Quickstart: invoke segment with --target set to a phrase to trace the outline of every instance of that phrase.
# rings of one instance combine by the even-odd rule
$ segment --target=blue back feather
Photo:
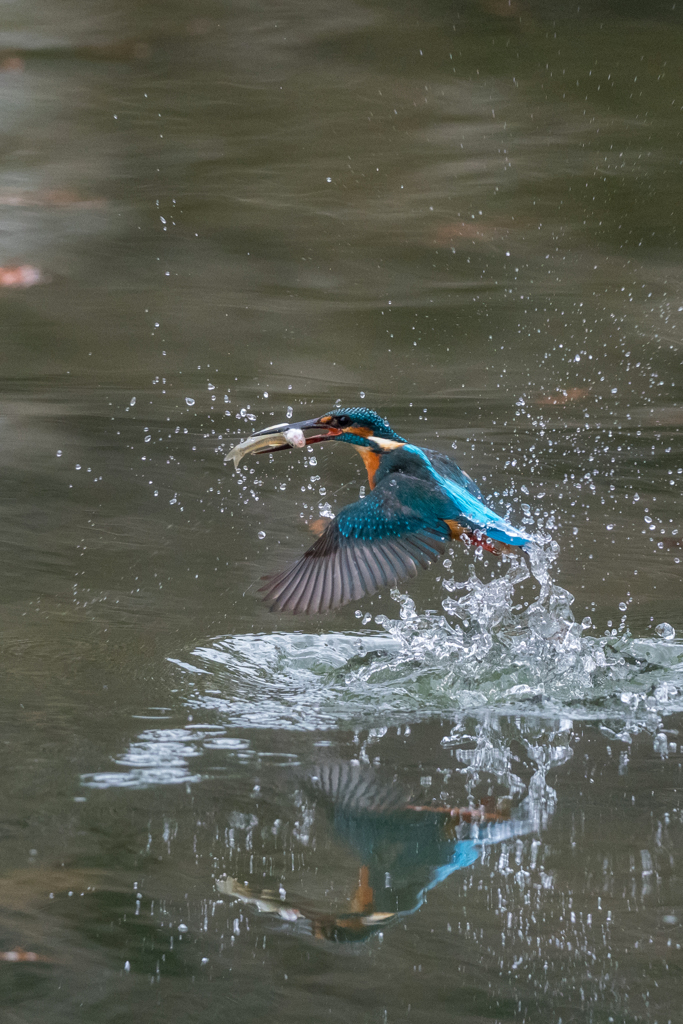
[[[434,479],[453,502],[453,513],[443,518],[464,519],[474,528],[482,530],[489,538],[513,546],[524,546],[532,539],[511,525],[496,513],[486,507],[480,499],[459,483],[442,475],[433,465],[426,454],[418,447],[406,443],[403,450],[419,457]]]

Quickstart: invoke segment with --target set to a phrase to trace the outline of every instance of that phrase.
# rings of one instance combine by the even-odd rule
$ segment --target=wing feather
[[[354,551],[354,559],[361,581],[362,593],[370,595],[375,593],[378,588],[378,583],[372,571],[367,558],[367,553],[368,545],[361,543]]]
[[[408,537],[403,542],[406,550],[414,561],[423,568],[427,568],[430,563],[431,559],[426,555],[423,547],[414,541],[412,537]]]
[[[337,550],[332,557],[330,565],[333,573],[333,577],[330,609],[335,609],[342,605],[342,590],[341,559],[341,550]]]
[[[301,581],[294,594],[298,593],[298,598],[295,603],[294,595],[290,598],[291,608],[292,612],[305,612],[310,604],[315,578],[319,567],[313,559],[309,559],[309,566],[306,571],[306,575],[302,577]]]
[[[303,565],[300,573],[289,572],[285,585],[279,595],[279,602],[282,609],[289,611],[294,612],[301,597],[305,596],[308,578],[313,564],[309,561]]]
[[[389,557],[393,560],[394,564],[397,568],[397,574],[399,579],[416,576],[417,568],[413,559],[409,551],[402,545],[395,541],[392,541],[387,544],[385,549]]]
[[[340,557],[339,557],[342,587],[341,592],[341,605],[345,604],[352,600],[352,581],[350,569],[350,565],[348,559],[348,551],[345,547],[340,549]]]
[[[356,587],[355,582],[356,578],[355,569],[355,563],[351,553],[350,547],[346,546],[341,548],[343,587],[343,597],[344,603],[355,599],[356,593]]]
[[[302,610],[309,613],[316,613],[319,609],[322,596],[322,586],[325,568],[324,562],[319,559],[315,570],[315,574],[312,578],[310,584],[310,593],[306,607]]]
[[[320,612],[326,612],[330,610],[332,598],[332,588],[333,584],[332,575],[332,571],[329,559],[326,559],[324,566],[324,577],[322,591],[322,596],[319,609]]]
[[[415,487],[426,485],[409,477],[394,474],[381,481],[369,497],[344,508],[308,550],[293,565],[264,580],[260,591],[272,610],[314,614],[323,613],[417,574],[418,567],[425,568],[443,555],[451,534],[443,520],[430,511],[429,493],[415,501]]]
[[[376,543],[368,550],[368,556],[373,559],[375,563],[378,567],[383,579],[383,585],[388,585],[392,586],[396,584],[395,574],[391,565],[386,558],[384,554],[382,543]]]

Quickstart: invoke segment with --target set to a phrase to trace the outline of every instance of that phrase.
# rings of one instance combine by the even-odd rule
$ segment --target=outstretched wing
[[[418,567],[424,568],[441,557],[450,538],[450,531],[444,522],[431,512],[423,493],[417,503],[415,491],[425,490],[425,483],[399,474],[392,474],[380,482],[367,498],[346,507],[298,561],[283,571],[266,579],[260,591],[273,611],[314,614],[326,612],[417,574]]]

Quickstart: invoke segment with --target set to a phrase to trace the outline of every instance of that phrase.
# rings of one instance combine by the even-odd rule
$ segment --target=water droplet
[[[663,639],[668,640],[673,640],[676,634],[675,629],[668,623],[664,622],[657,625],[655,629],[656,634]]]
[[[62,450],[57,450],[56,455],[57,458],[61,457],[63,453]]]
[[[129,972],[130,972],[131,968],[130,961],[126,961],[124,965],[124,971]]]
[[[620,611],[622,612],[626,612],[627,610],[627,604],[624,602],[620,602],[618,606]]]
[[[189,930],[188,926],[183,923],[182,923],[178,925],[178,932],[183,933],[183,934],[188,932]]]
[[[134,395],[129,401],[129,406],[133,407],[136,403],[136,398]]]
[[[261,540],[265,539],[266,535],[267,534],[263,531],[258,531],[257,537]]]
[[[659,754],[663,758],[668,757],[668,742],[666,734],[662,732],[658,732],[653,741],[653,748],[654,752]]]
[[[194,398],[186,397],[185,400],[187,406],[189,407],[194,406],[195,402]]]
[[[290,405],[289,407],[288,405],[286,413],[286,417],[288,420],[292,418],[293,414],[293,409]]]

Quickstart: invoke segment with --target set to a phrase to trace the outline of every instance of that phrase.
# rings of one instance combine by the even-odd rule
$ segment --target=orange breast
[[[380,455],[368,448],[359,447],[358,450],[365,464],[368,475],[369,486],[371,490],[374,489],[374,481],[375,475],[380,463]]]

